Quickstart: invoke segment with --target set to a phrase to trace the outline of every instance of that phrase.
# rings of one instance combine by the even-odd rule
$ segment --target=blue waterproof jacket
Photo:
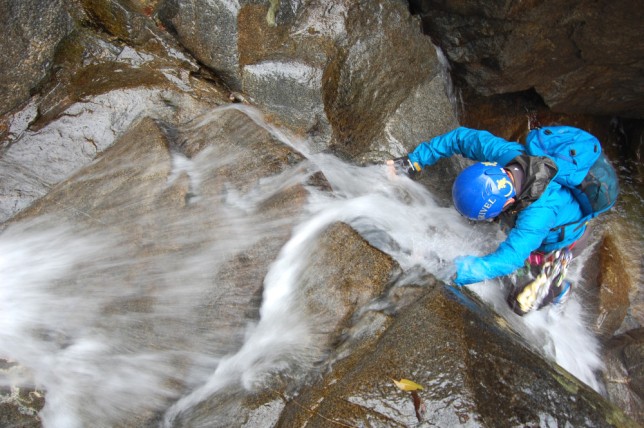
[[[576,200],[570,191],[552,180],[540,197],[518,213],[515,226],[509,231],[506,238],[493,253],[480,257],[472,256],[460,257],[455,260],[457,271],[456,284],[463,285],[510,274],[522,266],[531,253],[536,250],[548,252],[571,245],[584,233],[586,227],[580,227],[579,230],[561,240],[556,227],[578,221],[582,218],[582,212]],[[434,138],[430,141],[421,143],[408,157],[413,162],[423,167],[431,165],[441,158],[459,154],[476,161],[492,161],[505,166],[518,156],[526,154],[525,147],[519,143],[507,141],[488,132],[460,127],[446,134]]]

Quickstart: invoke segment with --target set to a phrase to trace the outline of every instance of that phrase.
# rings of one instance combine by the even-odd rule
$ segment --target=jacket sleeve
[[[505,241],[500,244],[496,251],[483,257],[468,256],[459,258],[455,262],[457,269],[457,276],[455,282],[459,285],[464,285],[511,274],[522,266],[532,251],[537,250],[555,224],[557,215],[551,207],[537,201],[519,213],[515,227],[509,233]]]
[[[487,161],[496,162],[503,166],[517,156],[524,153],[523,145],[515,142],[509,142],[486,131],[476,130],[463,127],[459,127],[445,134],[436,137],[427,142],[423,142],[411,153],[407,155],[413,163],[417,163],[424,167],[434,164],[441,158],[459,154],[476,161]]]

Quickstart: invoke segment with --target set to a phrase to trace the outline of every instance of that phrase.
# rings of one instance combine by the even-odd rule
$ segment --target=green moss
[[[568,392],[572,394],[579,394],[579,386],[572,376],[562,371],[558,371],[557,373],[553,373],[553,378]]]
[[[109,33],[118,38],[126,39],[128,34],[126,23],[119,19],[114,12],[114,7],[111,1],[107,0],[79,0],[82,6],[86,12],[92,19],[96,25],[104,29]]]

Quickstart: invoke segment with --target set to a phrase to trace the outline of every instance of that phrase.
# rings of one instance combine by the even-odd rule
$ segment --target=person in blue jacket
[[[423,168],[433,164],[442,158],[458,154],[478,162],[462,171],[455,180],[452,190],[455,208],[464,216],[475,221],[499,219],[508,231],[506,239],[490,254],[483,256],[462,256],[455,260],[456,269],[455,284],[461,286],[511,274],[528,264],[532,267],[528,283],[516,287],[507,299],[510,306],[521,315],[552,303],[561,303],[570,293],[570,283],[564,280],[566,267],[572,258],[572,249],[585,232],[585,225],[574,232],[562,236],[560,227],[580,220],[583,216],[581,208],[570,191],[552,180],[558,171],[553,160],[547,157],[529,156],[522,144],[507,141],[488,132],[461,127],[422,143],[406,156],[386,162],[412,177]]]

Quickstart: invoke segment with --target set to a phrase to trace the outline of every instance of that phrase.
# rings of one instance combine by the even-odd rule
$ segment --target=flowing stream
[[[178,416],[190,412],[209,396],[232,385],[252,389],[276,372],[289,371],[291,377],[304,376],[314,362],[316,345],[310,331],[316,320],[307,319],[298,302],[297,293],[299,273],[306,271],[317,236],[330,224],[339,220],[350,224],[373,245],[392,255],[405,271],[421,268],[446,281],[454,274],[451,260],[458,255],[489,253],[503,237],[497,226],[485,224],[471,225],[449,207],[442,206],[425,187],[406,178],[392,175],[384,166],[357,167],[330,155],[310,153],[305,141],[298,140],[264,122],[255,109],[233,106],[307,158],[303,163],[276,176],[265,178],[248,190],[222,184],[217,191],[201,191],[212,184],[218,169],[235,164],[237,153],[206,149],[191,159],[174,154],[168,187],[183,174],[188,176],[193,194],[191,208],[178,215],[169,206],[159,205],[152,214],[140,214],[136,207],[145,197],[145,190],[132,183],[132,196],[119,202],[129,207],[107,225],[91,219],[82,224],[70,224],[45,216],[11,225],[0,234],[0,356],[12,362],[3,372],[2,381],[7,385],[32,385],[46,391],[46,405],[41,414],[44,426],[58,428],[83,427],[90,419],[97,426],[110,426],[148,412],[163,414],[159,426],[172,426]],[[595,389],[600,388],[594,374],[601,368],[598,342],[584,325],[582,305],[573,296],[564,314],[541,310],[522,319],[509,312],[500,283],[492,281],[470,287],[507,319],[508,323],[538,349]],[[273,253],[264,284],[258,319],[225,312],[244,313],[244,296],[236,296],[230,285],[214,283],[217,278],[226,278],[229,260],[277,240],[286,227],[289,238]],[[315,172],[322,172],[334,189],[329,193],[310,186],[304,213],[272,215],[261,209],[262,203],[294,183],[305,183]],[[144,241],[160,245],[163,250],[142,252],[125,237],[132,230],[144,230]],[[193,134],[222,112],[216,111],[193,124]],[[572,278],[578,280],[582,257],[573,267]],[[220,301],[228,302],[216,311],[209,313]]]

